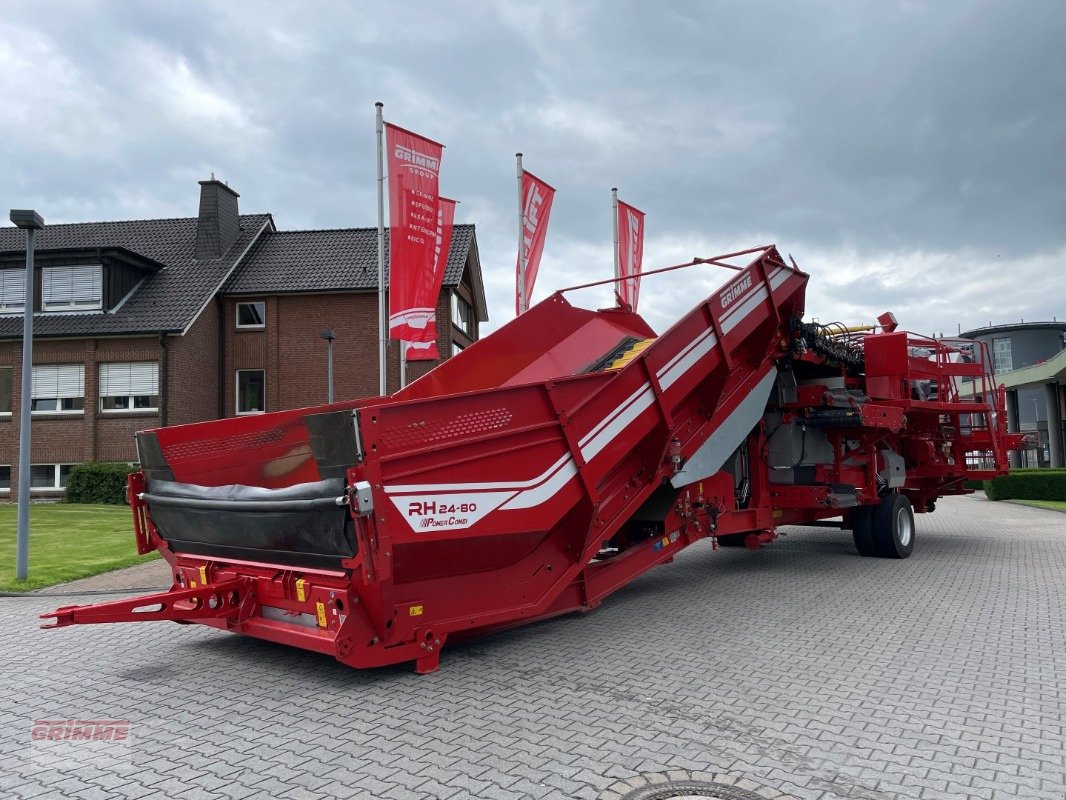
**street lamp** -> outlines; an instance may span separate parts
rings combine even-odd
[[[18,472],[18,498],[16,552],[16,579],[25,580],[28,576],[30,477],[31,395],[34,292],[34,249],[36,232],[44,227],[44,221],[36,211],[27,209],[22,210],[12,209],[9,217],[11,222],[26,231],[26,258],[22,365]]]
[[[320,333],[320,336],[327,341],[327,403],[332,404],[334,399],[333,384],[333,341],[336,337],[335,333],[331,330],[325,330]]]

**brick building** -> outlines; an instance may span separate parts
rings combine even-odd
[[[71,465],[87,461],[134,461],[133,433],[141,429],[324,403],[327,391],[327,344],[319,334],[333,329],[334,389],[336,399],[374,395],[378,393],[377,228],[278,232],[270,214],[238,214],[238,193],[214,179],[201,182],[198,217],[52,225],[38,233],[35,257],[34,358],[32,392],[32,491],[40,496],[61,492]],[[25,248],[23,231],[5,226],[0,229],[0,499],[16,484]],[[456,225],[437,309],[438,349],[442,360],[476,340],[487,314],[474,226]],[[389,344],[389,391],[399,386],[399,346]],[[411,362],[407,380],[415,379],[440,362]]]

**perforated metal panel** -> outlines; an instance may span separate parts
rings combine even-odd
[[[486,410],[461,414],[451,419],[440,419],[426,420],[406,426],[387,429],[383,438],[391,447],[400,448],[440,443],[449,440],[487,432],[506,427],[512,418],[511,412],[505,408]]]

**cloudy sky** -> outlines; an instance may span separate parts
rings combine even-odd
[[[376,225],[374,101],[384,101],[387,119],[445,143],[441,191],[461,201],[457,220],[477,223],[493,328],[513,314],[517,210],[514,152],[524,151],[526,167],[558,188],[535,300],[553,288],[609,276],[611,268],[610,188],[648,213],[645,269],[774,241],[811,274],[808,315],[859,323],[890,307],[905,327],[922,333],[1066,314],[1066,4],[1053,0],[1021,2],[785,2],[317,3],[3,2],[0,45],[0,205],[36,208],[51,222],[195,215],[199,181],[212,171],[240,191],[242,212],[271,211],[280,229]],[[708,269],[646,280],[639,309],[661,330],[723,277]],[[583,301],[603,304],[607,297],[589,291]]]

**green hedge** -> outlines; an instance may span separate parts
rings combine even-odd
[[[120,505],[126,503],[125,492],[127,476],[138,468],[134,465],[122,463],[100,463],[90,462],[73,466],[68,479],[66,489],[66,502],[89,504],[111,504]]]
[[[1033,500],[1066,500],[1066,469],[1020,469],[1011,471],[1008,475],[999,477],[985,483],[986,494],[990,500],[1024,499]]]

